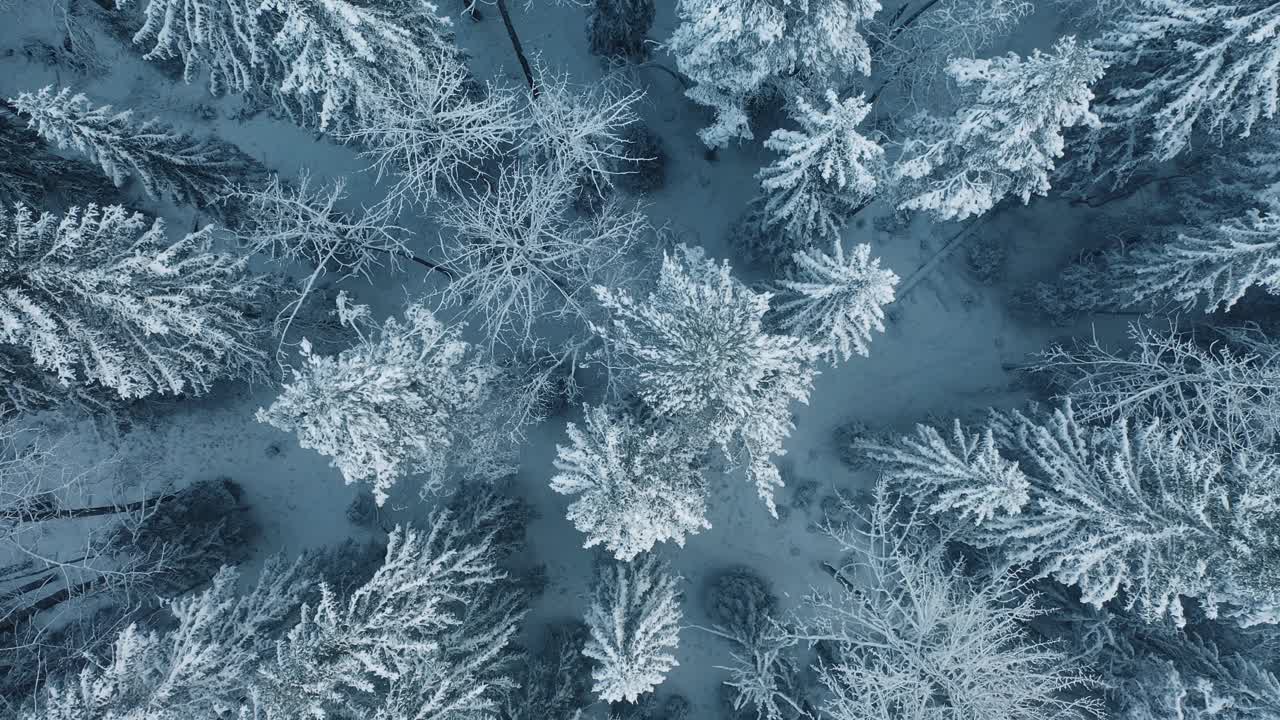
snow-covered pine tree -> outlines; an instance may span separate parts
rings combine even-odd
[[[1124,303],[1173,302],[1188,310],[1202,305],[1206,313],[1231,309],[1251,288],[1258,287],[1271,294],[1280,294],[1280,196],[1263,194],[1258,198],[1262,207],[1249,210],[1243,217],[1232,218],[1211,226],[1179,233],[1173,238],[1165,241],[1153,240],[1118,258],[1113,266],[1113,281],[1119,285],[1117,291]]]
[[[860,27],[881,8],[877,0],[802,0],[780,4],[762,0],[680,0],[676,9],[681,21],[666,45],[680,68],[696,84],[685,93],[696,102],[716,109],[716,123],[698,133],[706,145],[713,148],[725,146],[735,138],[752,139],[747,104],[768,91],[779,91],[790,97],[800,95],[790,84],[800,82],[813,89],[843,85],[850,75],[870,73],[870,52]]]
[[[838,578],[856,578],[855,582],[833,582],[830,591],[816,591],[805,598],[807,609],[793,633],[793,640],[826,646],[813,668],[824,690],[820,716],[837,720],[927,720],[931,718],[1002,718],[1006,720],[1086,720],[1100,716],[1103,704],[1090,693],[1096,686],[1060,647],[1034,639],[1026,623],[1042,614],[1034,597],[1019,593],[1024,583],[1014,572],[974,574],[946,559],[943,546],[932,542],[918,517],[904,512],[881,482],[868,517],[829,528],[828,533],[850,557],[836,570]],[[861,510],[846,505],[845,509],[856,517]]]
[[[560,472],[550,480],[552,489],[561,494],[579,496],[568,508],[568,518],[588,537],[584,547],[603,545],[617,560],[630,561],[639,554],[651,550],[656,543],[670,540],[683,547],[685,537],[711,527],[705,518],[707,490],[697,447],[672,427],[647,427],[627,413],[589,406],[585,408],[583,429],[570,422],[567,428],[570,445],[557,445],[556,469]]]
[[[808,340],[821,348],[829,361],[848,361],[855,353],[867,357],[873,331],[884,331],[884,306],[894,301],[898,275],[879,266],[879,258],[872,258],[870,245],[858,244],[846,257],[839,237],[834,240],[832,255],[813,250],[794,253],[789,278],[780,282],[783,300],[774,310],[781,318],[779,324],[785,331]]]
[[[1091,50],[1068,37],[1059,40],[1049,54],[1036,51],[1025,60],[1013,54],[990,60],[954,59],[946,70],[961,90],[960,106],[950,118],[922,115],[917,121],[917,134],[906,142],[891,172],[899,209],[923,210],[942,220],[957,220],[986,212],[1006,196],[1015,195],[1025,203],[1034,195],[1048,194],[1050,174],[1064,149],[1063,128],[1098,122],[1088,107],[1093,96],[1089,86],[1103,74],[1104,64]]]
[[[439,15],[436,5],[426,0],[389,0],[375,4],[346,0],[145,0],[145,25],[134,35],[134,43],[148,45],[147,59],[182,59],[188,82],[208,69],[212,93],[234,92],[265,97],[302,124],[325,130],[342,130],[352,122],[377,121],[377,97],[387,88],[397,86],[419,72],[433,73],[441,63],[457,61],[459,52],[452,43],[449,19]]]
[[[679,664],[671,652],[678,646],[679,623],[682,617],[678,587],[681,577],[672,574],[665,562],[651,552],[630,563],[602,560],[598,565],[591,605],[585,619],[591,634],[582,653],[599,664],[592,672],[595,693],[606,702],[635,702],[639,696],[652,690],[664,680],[668,672]]]
[[[143,24],[133,37],[134,44],[150,46],[144,59],[160,61],[177,59],[183,63],[185,81],[189,83],[207,71],[211,90],[213,94],[233,93],[272,95],[271,82],[282,74],[282,61],[269,45],[270,33],[264,24],[269,17],[258,12],[259,0],[137,0],[143,3]],[[135,0],[117,0],[117,7],[124,8]]]
[[[1182,598],[1195,598],[1210,616],[1227,615],[1244,624],[1280,621],[1279,565],[1276,561],[1280,538],[1273,529],[1280,513],[1280,468],[1270,456],[1246,452],[1222,453],[1195,445],[1193,440],[1165,430],[1158,422],[1132,430],[1124,420],[1093,426],[1078,423],[1069,405],[1053,412],[994,413],[988,427],[999,455],[983,462],[1002,470],[996,477],[1010,477],[1013,462],[1025,477],[1029,499],[1010,512],[1020,498],[1010,494],[1006,483],[991,483],[991,472],[955,472],[950,452],[940,452],[935,442],[908,441],[876,452],[890,481],[933,493],[913,499],[922,507],[977,516],[975,504],[951,502],[967,489],[991,511],[975,526],[957,528],[965,542],[1000,551],[1009,564],[1034,566],[1041,575],[1079,588],[1084,602],[1097,606],[1117,598],[1127,607],[1136,607],[1148,621],[1170,616],[1181,625],[1185,620]]]
[[[79,204],[111,204],[118,201],[118,194],[92,165],[57,155],[50,151],[38,135],[25,126],[16,115],[0,115],[0,204],[7,206],[21,204],[33,207],[51,207],[57,199],[70,200]]]
[[[450,19],[440,14],[436,4],[427,0],[383,0],[375,4],[345,0],[262,0],[256,12],[261,16],[278,15],[279,21],[271,24],[271,50],[281,58],[286,72],[278,80],[281,94],[300,107],[307,124],[317,124],[321,130],[341,130],[349,124],[379,123],[379,97],[386,88],[397,86],[418,73],[439,73],[441,64],[461,62],[460,52],[453,43]]]
[[[432,516],[427,532],[397,528],[389,536],[385,559],[373,576],[345,598],[323,585],[318,600],[304,607],[297,622],[277,644],[275,653],[259,666],[250,694],[253,709],[269,718],[332,717],[334,713],[388,720],[415,716],[457,720],[483,717],[497,707],[509,645],[524,611],[522,607],[509,607],[497,617],[487,616],[484,625],[468,621],[476,607],[492,607],[491,593],[500,592],[505,573],[496,566],[492,533],[475,538],[474,529],[443,512]]]
[[[265,169],[257,162],[229,143],[210,137],[196,138],[154,119],[139,122],[130,110],[116,112],[110,105],[94,106],[84,94],[75,94],[67,87],[53,93],[51,85],[34,93],[24,92],[9,100],[29,121],[30,126],[44,139],[62,149],[72,148],[99,165],[118,188],[130,177],[136,177],[148,195],[154,200],[167,195],[180,202],[217,210],[216,203],[233,182],[256,183],[264,177]]]
[[[647,298],[638,301],[627,291],[596,286],[595,295],[610,314],[609,324],[592,328],[610,345],[610,361],[636,382],[638,395],[656,414],[681,426],[687,437],[700,437],[719,445],[729,459],[747,457],[747,473],[771,514],[775,514],[773,491],[784,484],[771,456],[783,454],[783,443],[793,427],[789,405],[794,401],[806,402],[817,370],[811,366],[822,350],[808,342],[791,336],[766,333],[762,325],[772,295],[754,292],[732,277],[728,263],[718,264],[704,256],[701,249],[681,245],[665,255],[656,287]]]
[[[1154,720],[1158,718],[1181,717],[1197,720],[1280,720],[1280,680],[1268,667],[1265,656],[1255,657],[1239,652],[1224,652],[1201,631],[1172,633],[1163,628],[1133,628],[1134,622],[1118,622],[1116,648],[1107,648],[1097,662],[1113,689],[1111,695],[1115,709],[1111,715],[1119,720]]]
[[[57,374],[63,383],[96,384],[113,389],[121,398],[132,399],[154,394],[202,393],[221,377],[255,374],[265,357],[257,343],[260,327],[250,314],[265,292],[264,280],[247,275],[244,260],[207,252],[213,231],[207,227],[172,243],[166,236],[164,223],[118,206],[73,208],[62,217],[18,207],[0,210],[0,341],[22,348],[38,367]]]
[[[885,476],[893,491],[908,497],[921,499],[921,504],[931,513],[951,513],[960,521],[972,520],[979,525],[999,514],[1013,515],[1022,511],[1029,501],[1029,481],[1016,462],[1001,457],[991,428],[980,434],[966,433],[957,419],[948,438],[928,425],[916,425],[916,437],[903,437],[897,445],[869,444],[858,448],[887,469]]]
[[[842,101],[832,89],[825,96],[829,109],[821,111],[802,98],[796,100],[793,118],[801,127],[800,131],[776,129],[764,143],[765,147],[784,155],[757,174],[765,193],[764,222],[766,227],[780,226],[785,233],[806,245],[836,241],[849,213],[873,195],[883,172],[884,154],[880,146],[859,133],[858,126],[871,109],[862,96],[852,96]]]
[[[472,346],[460,339],[460,327],[446,327],[422,304],[407,307],[404,322],[389,317],[382,325],[378,338],[364,338],[355,346],[335,356],[316,355],[304,339],[302,349],[304,363],[269,408],[258,409],[257,420],[297,435],[300,445],[331,457],[347,483],[370,482],[377,503],[381,505],[398,479],[410,473],[427,473],[429,484],[435,484],[451,463],[465,456],[466,449],[493,434],[483,426],[482,409],[498,370],[480,359]]]
[[[1102,124],[1084,136],[1080,149],[1080,173],[1091,180],[1110,176],[1116,186],[1124,184],[1137,168],[1169,159],[1181,153],[1197,135],[1216,142],[1228,135],[1248,136],[1260,122],[1275,117],[1280,88],[1280,5],[1262,0],[1230,4],[1195,0],[1136,0],[1097,44],[1099,54],[1111,67],[1098,89],[1099,100],[1094,106]]]
[[[110,657],[94,659],[77,675],[46,685],[19,720],[82,720],[87,717],[110,718],[221,720],[231,717],[280,720],[338,715],[386,720],[428,716],[440,720],[471,720],[492,715],[510,682],[506,676],[510,642],[524,613],[523,600],[509,601],[505,575],[496,565],[495,531],[443,512],[432,515],[428,532],[397,528],[391,532],[383,562],[369,580],[345,593],[315,580],[319,569],[314,555],[291,564],[269,559],[252,591],[237,595],[237,572],[224,568],[206,591],[168,603],[174,621],[149,632],[133,625],[120,634]]]
[[[237,593],[238,572],[224,567],[205,591],[167,603],[174,627],[164,631],[148,631],[133,624],[122,631],[115,640],[109,658],[96,658],[77,674],[46,685],[19,717],[23,720],[80,720],[84,718],[143,718],[159,720],[183,717],[211,720],[223,713],[233,713],[256,666],[273,649],[275,632],[300,605],[311,585],[310,566],[304,562],[286,563],[275,557],[267,561],[255,586],[246,594]]]

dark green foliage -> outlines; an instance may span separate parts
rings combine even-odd
[[[515,554],[524,546],[526,529],[533,516],[533,508],[524,500],[507,495],[503,491],[509,483],[501,481],[491,484],[468,484],[459,489],[447,502],[447,509],[462,527],[471,528],[473,542],[489,535],[493,535],[494,548],[505,557]]]
[[[128,403],[99,386],[85,386],[61,383],[55,375],[35,366],[33,362],[11,346],[0,346],[0,418],[23,413],[64,406],[94,417],[115,420]]]
[[[986,234],[980,234],[970,240],[966,245],[966,258],[968,267],[978,281],[984,285],[993,285],[1002,278],[1007,253],[1003,238],[999,238]]]
[[[860,449],[861,444],[875,439],[882,434],[873,431],[866,423],[859,420],[851,420],[836,427],[833,432],[832,439],[837,455],[844,464],[855,470],[865,469],[871,462]]]
[[[82,206],[89,203],[104,205],[120,202],[120,193],[93,165],[61,157],[50,152],[42,139],[25,127],[25,123],[9,115],[0,113],[0,204],[11,206],[18,203],[50,210],[61,209],[73,204]]]
[[[756,199],[751,204],[745,214],[732,224],[729,233],[729,243],[738,250],[747,262],[774,275],[782,275],[791,264],[793,254],[808,249],[809,243],[796,238],[778,228],[771,229],[765,226],[762,212],[763,204],[760,199]]]
[[[636,124],[627,128],[624,137],[625,145],[622,153],[627,160],[623,165],[623,173],[616,177],[617,184],[629,192],[641,194],[654,192],[664,186],[667,157],[660,137],[645,125]]]
[[[713,575],[707,585],[705,597],[705,610],[715,626],[745,645],[753,644],[771,629],[778,614],[778,601],[767,581],[753,570],[744,566],[734,566]]]
[[[1014,292],[1011,299],[1012,309],[1033,321],[1047,321],[1060,326],[1070,325],[1082,316],[1095,311],[1110,309],[1110,295],[1103,283],[1108,274],[1106,268],[1090,262],[1079,262],[1066,267],[1054,280],[1038,282]]]
[[[385,556],[386,546],[383,542],[371,540],[363,541],[348,539],[340,544],[310,553],[305,560],[311,567],[310,573],[337,593],[338,597],[345,597],[368,581],[380,567]]]
[[[666,695],[655,693],[648,693],[641,696],[636,703],[615,703],[611,705],[611,716],[617,720],[690,720],[691,704],[684,696],[676,694]]]
[[[588,32],[591,53],[603,57],[636,60],[644,60],[648,55],[647,34],[653,23],[655,12],[654,0],[597,0],[588,18]]]
[[[156,569],[147,579],[159,596],[168,597],[185,592],[206,582],[224,565],[236,565],[245,558],[257,528],[241,503],[241,489],[231,480],[225,478],[198,482],[182,490],[145,512],[140,522],[122,523],[112,544],[114,551],[144,559],[143,563]]]
[[[346,517],[354,526],[365,528],[373,528],[377,526],[379,509],[372,493],[362,489],[356,495],[346,509]]]
[[[535,652],[528,653],[524,662],[518,664],[517,681],[520,687],[505,696],[502,709],[502,720],[571,720],[576,712],[591,704],[591,662],[581,653],[589,634],[586,625],[576,622],[552,625],[547,629],[542,646]]]
[[[800,510],[806,510],[812,505],[817,493],[819,487],[817,481],[805,480],[793,485],[794,489],[792,495],[791,507]]]

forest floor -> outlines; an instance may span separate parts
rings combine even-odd
[[[821,370],[809,405],[795,408],[795,428],[781,462],[788,486],[779,497],[781,520],[771,519],[751,486],[737,473],[715,480],[708,505],[711,528],[666,553],[688,581],[685,623],[706,626],[701,593],[707,576],[730,565],[748,565],[769,579],[788,605],[809,589],[833,582],[820,565],[835,558],[836,549],[817,529],[831,495],[868,489],[873,478],[843,463],[835,431],[855,421],[875,430],[903,429],[930,416],[946,418],[1022,401],[1023,395],[1006,369],[1061,335],[1089,333],[1088,322],[1074,328],[1032,327],[1007,310],[1008,289],[1050,272],[1075,251],[1091,217],[1061,200],[1041,200],[994,214],[969,239],[1002,247],[1008,261],[995,284],[982,285],[967,268],[965,247],[959,247],[891,307],[888,332],[873,339],[870,356]],[[274,386],[228,386],[206,398],[176,403],[153,422],[115,435],[101,433],[93,424],[46,418],[54,434],[63,434],[64,461],[88,463],[110,456],[121,458],[122,475],[148,488],[227,476],[240,484],[263,531],[254,560],[367,535],[348,521],[345,510],[356,493],[318,453],[299,448],[294,437],[254,421],[253,412],[274,398]],[[379,191],[353,151],[264,115],[236,118],[237,100],[212,98],[200,81],[187,85],[140,59],[139,50],[103,33],[95,39],[105,63],[103,74],[90,78],[44,62],[31,41],[59,42],[59,18],[47,16],[56,3],[30,0],[28,9],[10,10],[23,20],[0,29],[0,91],[5,97],[51,83],[200,132],[214,132],[286,177],[307,169],[318,179],[348,177],[354,202],[374,202]],[[727,258],[747,282],[765,278],[736,259],[728,232],[758,188],[753,174],[771,158],[757,143],[723,150],[711,161],[695,132],[707,122],[706,111],[686,99],[677,80],[650,68],[631,77],[646,92],[642,118],[662,138],[667,158],[666,185],[645,199],[654,225],[666,225],[678,240],[704,246],[712,256]],[[564,514],[570,500],[549,490],[555,448],[574,412],[531,429],[522,454],[516,489],[538,513],[529,531],[529,560],[545,564],[549,584],[528,625],[535,631],[543,621],[581,617],[593,558]],[[585,85],[601,81],[606,68],[587,52],[584,7],[516,4],[510,9],[525,46],[545,66]],[[676,668],[659,692],[683,694],[692,702],[695,718],[719,717],[719,685],[730,647],[719,639],[693,627],[683,629]],[[905,278],[924,265],[961,226],[931,224],[921,218],[895,233],[876,230],[874,206],[845,232],[846,245],[869,243],[885,265]],[[483,19],[477,23],[455,13],[459,42],[470,54],[474,75],[492,82],[524,82],[496,9],[482,4]],[[345,285],[379,317],[397,312],[406,298],[422,294],[424,279],[410,268]],[[411,481],[402,483],[384,515],[392,523],[421,517],[425,510]],[[189,210],[142,202],[183,230],[198,221]],[[651,38],[666,38],[675,24],[672,3],[661,3]],[[427,249],[436,231],[426,221],[414,230]]]

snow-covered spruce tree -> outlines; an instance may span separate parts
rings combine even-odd
[[[1102,124],[1085,135],[1079,149],[1081,175],[1095,179],[1111,176],[1114,185],[1122,185],[1139,167],[1167,160],[1181,153],[1197,136],[1219,141],[1227,135],[1248,136],[1260,122],[1274,118],[1280,93],[1280,6],[1260,0],[1232,4],[1190,0],[1137,0],[1098,43],[1098,53],[1111,67],[1098,89],[1099,100],[1094,106]]]
[[[429,485],[438,483],[443,472],[487,435],[480,415],[497,370],[477,357],[475,350],[460,338],[460,327],[446,327],[424,306],[415,304],[406,308],[404,322],[388,317],[376,338],[366,338],[334,357],[312,354],[309,343],[303,342],[303,364],[270,407],[258,410],[256,419],[285,431],[296,432],[300,445],[331,457],[347,483],[369,482],[379,506],[398,479],[412,473],[427,473]]]
[[[378,89],[393,86],[416,73],[436,71],[443,62],[459,62],[460,51],[453,45],[450,19],[439,14],[437,5],[427,0],[383,0],[375,4],[345,0],[261,0],[258,14],[278,13],[281,22],[274,29],[272,48],[284,61],[286,72],[280,80],[279,92],[301,107],[305,117],[314,118],[320,129],[341,130],[349,121],[364,124],[380,122]]]
[[[1132,430],[1124,420],[1093,426],[1078,424],[1070,405],[1052,412],[994,413],[988,426],[999,456],[967,463],[974,472],[954,472],[946,448],[940,448],[928,431],[920,431],[919,440],[869,448],[884,466],[889,483],[930,494],[913,498],[921,506],[953,517],[958,513],[979,519],[978,525],[956,525],[962,541],[999,551],[1010,565],[1032,565],[1040,575],[1079,588],[1084,602],[1098,607],[1114,598],[1153,621],[1168,616],[1181,625],[1185,620],[1182,598],[1196,599],[1210,616],[1226,615],[1245,625],[1280,620],[1280,595],[1277,591],[1279,535],[1274,530],[1280,505],[1276,488],[1280,470],[1273,458],[1254,452],[1223,453],[1198,447],[1188,439],[1165,430],[1158,422]],[[1011,463],[1016,463],[1026,482],[1026,501]],[[936,475],[928,468],[940,463],[935,457],[948,462]]]
[[[551,624],[544,632],[542,644],[530,649],[522,658],[515,671],[518,689],[504,694],[502,707],[499,717],[503,720],[546,720],[550,719],[581,720],[581,712],[595,701],[591,698],[590,660],[581,653],[589,636],[588,628],[580,621]]]
[[[570,422],[567,428],[570,445],[558,445],[555,466],[559,473],[551,479],[551,488],[561,494],[579,496],[568,508],[568,517],[588,538],[584,548],[602,545],[619,560],[630,561],[659,542],[673,541],[682,548],[685,537],[711,527],[705,518],[707,489],[696,446],[671,427],[647,427],[627,413],[589,406],[585,408],[583,429]]]
[[[1109,694],[1112,707],[1110,715],[1120,720],[1154,720],[1158,718],[1181,717],[1197,720],[1277,720],[1280,716],[1280,681],[1267,666],[1266,659],[1261,653],[1228,652],[1221,649],[1201,630],[1174,633],[1158,626],[1141,627],[1131,621],[1113,621],[1113,644],[1103,649],[1095,663],[1112,689]]]
[[[398,528],[391,533],[383,563],[373,576],[344,599],[324,585],[316,602],[304,606],[297,623],[278,641],[274,654],[259,666],[250,694],[252,709],[269,719],[346,716],[393,720],[398,718],[427,717],[456,720],[490,717],[497,706],[502,687],[506,684],[504,663],[524,608],[507,605],[499,616],[485,614],[483,623],[473,622],[473,609],[493,607],[492,593],[500,592],[505,573],[496,567],[492,534],[475,539],[471,528],[443,512],[432,517],[427,532]]]
[[[1109,349],[1097,337],[1068,346],[1055,345],[1042,352],[1028,369],[1043,376],[1060,398],[1070,398],[1077,420],[1088,422],[1124,418],[1139,427],[1159,419],[1165,428],[1211,446],[1246,448],[1269,447],[1280,438],[1280,344],[1255,329],[1235,329],[1210,338],[1212,344],[1172,328],[1157,330],[1135,324],[1129,328],[1130,346],[1124,351]]]
[[[595,294],[610,315],[609,324],[592,327],[610,345],[612,363],[637,383],[637,394],[659,416],[682,426],[687,437],[700,437],[719,446],[731,461],[746,456],[748,476],[772,515],[776,513],[772,494],[783,482],[771,456],[783,454],[783,443],[793,427],[789,405],[794,401],[806,402],[816,371],[811,365],[822,350],[801,338],[767,333],[761,325],[772,295],[754,292],[732,277],[729,266],[705,258],[701,250],[682,245],[665,255],[655,290],[639,301],[627,291],[596,286]]]
[[[1063,128],[1098,122],[1088,107],[1093,96],[1089,86],[1103,74],[1104,63],[1069,36],[1058,41],[1050,53],[1035,52],[1025,59],[1012,54],[991,60],[955,59],[946,70],[961,90],[960,107],[948,118],[925,115],[918,118],[916,135],[907,141],[891,172],[899,209],[925,210],[940,220],[957,220],[984,213],[1005,197],[1015,195],[1025,203],[1034,195],[1046,195],[1056,159],[1064,153]]]
[[[98,413],[105,417],[110,416],[118,409],[119,399],[111,389],[98,386],[63,384],[55,373],[38,366],[27,353],[17,346],[0,345],[0,417],[12,413],[23,414],[62,405],[92,414]]]
[[[67,87],[55,93],[50,85],[34,93],[24,92],[9,101],[29,120],[30,126],[44,139],[62,149],[72,148],[99,165],[117,187],[134,176],[153,200],[166,195],[181,203],[190,203],[202,208],[212,208],[232,182],[259,182],[266,172],[262,166],[233,145],[211,137],[197,138],[181,132],[155,119],[138,122],[130,110],[116,112],[110,105],[94,106],[84,94],[75,94]]]
[[[112,656],[94,659],[79,675],[46,686],[20,720],[74,720],[90,717],[217,720],[233,717],[273,720],[336,716],[396,720],[411,717],[468,720],[490,717],[509,682],[505,676],[510,643],[525,609],[521,602],[507,602],[505,574],[496,567],[495,534],[445,513],[433,514],[428,532],[397,528],[390,535],[383,562],[369,579],[345,594],[316,580],[316,560],[309,557],[292,564],[269,560],[256,586],[248,594],[236,594],[236,571],[223,568],[207,591],[168,604],[175,622],[152,632],[130,626],[118,637]]]
[[[417,71],[403,81],[379,90],[379,95],[370,102],[377,107],[376,118],[350,128],[338,136],[362,148],[362,157],[368,159],[379,180],[391,179],[387,200],[396,206],[407,199],[425,208],[443,191],[466,195],[461,175],[479,175],[483,161],[498,157],[528,129],[529,120],[519,112],[520,93],[510,88],[491,86],[478,98],[471,93],[468,70],[462,63],[449,60],[428,71]]]
[[[263,24],[270,17],[258,13],[259,0],[117,0],[117,7],[124,9],[134,1],[143,3],[144,24],[133,36],[133,43],[150,47],[144,57],[148,60],[180,60],[184,67],[184,78],[188,83],[207,71],[211,92],[217,95],[231,93],[272,95],[271,83],[282,74],[282,60],[270,46],[270,29]]]
[[[679,624],[682,616],[678,584],[682,578],[672,574],[665,561],[650,552],[629,563],[602,560],[598,563],[592,601],[585,618],[591,634],[582,653],[599,664],[592,672],[595,693],[606,702],[635,702],[639,696],[652,690],[664,680],[667,673],[679,664],[672,653],[678,644]]]
[[[207,68],[212,93],[232,92],[263,96],[303,125],[338,131],[352,123],[377,122],[379,91],[404,81],[416,72],[430,72],[446,59],[456,59],[448,18],[438,15],[436,5],[425,0],[391,0],[374,4],[344,0],[145,0],[145,22],[133,42],[149,46],[148,59],[181,58],[189,81]]]
[[[1205,313],[1231,309],[1251,288],[1258,287],[1272,294],[1280,294],[1280,197],[1260,196],[1262,208],[1250,210],[1242,217],[1228,219],[1219,224],[1178,233],[1174,238],[1164,241],[1153,240],[1116,259],[1112,272],[1121,301],[1127,304],[1164,301],[1176,303],[1189,310],[1203,305]]]
[[[494,183],[468,193],[441,208],[438,222],[451,233],[442,242],[443,265],[448,268],[452,279],[443,291],[444,304],[462,306],[482,316],[484,329],[491,341],[526,347],[538,342],[532,326],[550,313],[587,318],[585,291],[607,270],[616,275],[649,224],[638,208],[613,201],[594,218],[580,218],[571,207],[578,188],[575,179],[553,168],[525,161],[503,168]]]
[[[266,563],[256,585],[246,594],[237,594],[238,572],[227,567],[220,571],[205,591],[167,603],[175,627],[164,631],[150,631],[132,624],[119,634],[108,657],[95,659],[74,676],[47,684],[20,716],[21,720],[77,720],[88,717],[168,720],[172,718],[213,718],[233,713],[256,666],[272,649],[274,635],[292,612],[296,611],[311,586],[306,562],[286,563],[274,558]]]
[[[855,353],[867,357],[873,331],[884,331],[884,306],[894,301],[894,289],[900,279],[896,274],[879,266],[879,258],[872,258],[870,245],[858,245],[846,256],[838,236],[833,243],[833,255],[811,250],[794,254],[789,278],[780,282],[783,301],[773,309],[781,318],[779,325],[789,333],[801,337],[822,348],[827,360],[847,362]]]
[[[111,204],[119,201],[114,187],[102,177],[96,168],[86,163],[62,157],[51,152],[39,136],[33,132],[16,116],[0,116],[0,204],[11,206],[17,204],[50,208],[58,200],[69,200],[78,204]]]
[[[966,433],[957,419],[949,436],[945,436],[931,426],[917,425],[915,437],[903,437],[896,446],[871,446],[865,449],[869,457],[887,467],[886,475],[895,491],[918,500],[929,513],[951,513],[960,521],[972,521],[979,525],[1001,513],[1011,515],[1021,512],[1030,500],[1030,483],[1018,464],[1001,456],[991,429],[975,434]]]
[[[164,223],[117,206],[73,208],[62,217],[18,207],[0,210],[0,342],[21,347],[38,367],[54,373],[65,383],[102,385],[128,400],[155,394],[202,393],[221,377],[255,374],[264,358],[256,337],[261,329],[249,313],[264,291],[264,281],[246,275],[245,261],[207,252],[213,231],[209,227],[172,242],[166,237]]]
[[[725,146],[735,138],[752,139],[747,104],[768,91],[777,91],[791,97],[800,95],[792,84],[802,83],[812,90],[843,85],[849,76],[870,72],[870,52],[860,28],[881,6],[876,0],[804,0],[779,4],[764,0],[680,0],[676,7],[680,22],[667,44],[669,52],[676,57],[679,69],[697,84],[685,93],[693,100],[716,110],[716,123],[698,133],[706,145],[713,148]]]
[[[736,712],[746,713],[748,708],[755,709],[757,720],[793,720],[814,716],[800,686],[801,666],[793,653],[796,643],[781,621],[779,601],[768,582],[749,568],[737,566],[719,572],[712,578],[703,594],[706,612],[713,625],[708,631],[732,643],[731,663],[721,668],[730,674],[724,682],[727,698]]]
[[[836,582],[832,591],[811,593],[806,599],[809,612],[800,618],[794,639],[826,645],[826,661],[813,667],[828,693],[820,706],[824,716],[839,720],[928,720],[934,718],[1004,718],[1008,720],[1060,720],[1098,717],[1102,704],[1088,693],[1096,683],[1074,668],[1065,651],[1035,640],[1025,624],[1043,612],[1036,607],[1034,597],[1019,596],[1020,582],[1013,573],[975,578],[943,557],[943,548],[931,543],[922,522],[897,518],[894,500],[881,483],[866,528],[843,525],[829,528],[829,533],[852,558],[839,569],[837,578],[857,578],[857,584]]]
[[[852,96],[842,101],[833,90],[826,92],[827,110],[820,110],[801,98],[796,99],[793,118],[801,127],[801,131],[775,130],[764,145],[784,156],[762,169],[757,176],[766,195],[763,219],[766,228],[781,227],[782,231],[807,245],[836,241],[848,214],[873,195],[883,174],[884,152],[878,145],[858,132],[858,126],[871,109],[862,96]]]

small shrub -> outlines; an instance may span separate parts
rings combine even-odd
[[[577,622],[552,624],[548,629],[541,647],[527,655],[523,662],[518,665],[519,690],[506,694],[502,716],[507,720],[542,720],[556,718],[574,718],[575,713],[592,704],[591,691],[590,661],[581,653],[589,634],[585,624]]]
[[[208,581],[224,565],[236,565],[247,556],[251,540],[257,533],[257,528],[241,504],[241,488],[230,480],[225,478],[194,483],[158,505],[138,523],[122,524],[113,544],[119,550],[157,564],[154,572],[148,579],[158,595],[167,596],[187,591]]]
[[[731,227],[729,241],[732,246],[738,249],[749,263],[775,275],[781,275],[791,263],[793,254],[808,248],[808,244],[776,227],[772,229],[765,226],[759,211],[759,204],[757,200]]]
[[[653,192],[664,186],[667,157],[659,136],[643,124],[635,124],[628,128],[624,136],[625,143],[623,153],[626,159],[623,163],[623,172],[617,176],[616,181],[624,190],[640,194]]]
[[[751,645],[771,627],[778,614],[778,599],[773,593],[768,582],[753,570],[744,566],[735,566],[722,571],[711,578],[708,584],[705,598],[707,614],[714,624],[746,645]]]
[[[377,541],[359,541],[348,539],[340,544],[309,553],[306,561],[311,563],[311,569],[317,579],[325,583],[340,597],[346,598],[352,591],[366,583],[381,566],[386,550],[385,544]]]
[[[647,34],[651,27],[655,16],[655,6],[653,0],[597,0],[589,15],[587,26],[591,53],[600,57],[638,61],[648,57]]]
[[[663,696],[655,693],[649,693],[640,697],[636,703],[615,703],[610,706],[612,717],[616,720],[690,720],[691,708],[689,701],[684,696],[677,694]]]
[[[356,495],[346,509],[346,517],[353,525],[363,528],[373,528],[377,526],[379,508],[371,492],[362,489]]]
[[[1004,269],[1007,253],[1003,239],[993,237],[989,235],[981,235],[968,242],[966,249],[966,255],[967,265],[977,281],[984,285],[992,285],[1003,277]]]
[[[818,489],[818,482],[811,480],[805,480],[794,485],[791,506],[799,510],[807,510],[813,502],[816,496]]]

